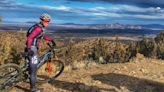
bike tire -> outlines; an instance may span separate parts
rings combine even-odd
[[[52,67],[54,71],[50,74],[52,75],[49,75],[49,73],[45,71],[45,67],[44,66],[46,66],[46,64],[42,67],[44,68],[41,67],[41,70],[45,72],[42,72],[42,73],[38,71],[37,76],[37,82],[41,83],[44,82],[48,82],[56,78],[60,75],[61,75],[62,71],[63,73],[64,67],[64,63],[63,62],[59,60],[54,60],[56,61],[52,61]]]
[[[0,68],[0,90],[3,92],[5,92],[9,90],[14,86],[15,86],[16,82],[18,82],[20,80],[21,76],[21,70],[19,66],[18,65],[9,63],[10,64],[1,65]]]

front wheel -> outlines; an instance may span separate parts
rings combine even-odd
[[[49,61],[46,63],[41,67],[40,68],[38,71],[37,76],[37,81],[40,82],[49,82],[51,80],[56,78],[63,72],[64,68],[64,63],[59,60],[53,60],[55,61],[50,61],[49,63]]]
[[[0,68],[0,90],[3,91],[1,90],[5,91],[8,90],[13,87],[15,83],[16,83],[20,80],[21,76],[21,70],[19,66],[15,64],[8,64],[4,65],[1,65]]]

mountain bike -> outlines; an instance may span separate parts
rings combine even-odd
[[[17,84],[25,80],[27,80],[29,79],[28,66],[29,68],[27,57],[27,53],[23,53],[25,54],[22,54],[23,62],[22,60],[20,65],[12,63],[8,63],[0,66],[0,90],[8,90],[13,87]],[[55,54],[55,52],[59,49],[56,49],[52,46],[49,44],[48,43],[49,49],[44,55],[43,54],[40,58],[39,64],[37,66],[38,70],[42,70],[40,72],[38,71],[36,78],[37,78],[37,82],[47,82],[51,81],[51,80],[56,78],[63,72],[64,68],[64,63],[60,60],[58,58]]]

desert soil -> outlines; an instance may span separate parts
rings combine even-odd
[[[159,60],[159,61],[147,59],[147,60],[125,63],[121,63],[113,64],[115,63],[109,64],[98,64],[86,69],[83,68],[66,72],[65,72],[60,76],[56,79],[52,81],[49,83],[45,83],[37,84],[38,88],[43,88],[44,92],[164,92],[164,62]],[[12,88],[9,92],[28,92],[29,90],[29,83],[21,83],[16,86],[17,87]]]

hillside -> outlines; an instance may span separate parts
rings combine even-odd
[[[50,83],[38,84],[38,87],[43,88],[45,92],[164,92],[164,61],[163,63],[164,57],[164,33],[162,32],[153,39],[149,39],[145,38],[140,41],[134,41],[120,40],[119,36],[111,40],[102,38],[97,38],[82,40],[84,39],[70,39],[56,40],[58,47],[64,47],[64,49],[61,49],[61,57],[59,53],[56,54],[64,61],[65,65],[65,72],[58,78],[54,80]],[[1,61],[0,64],[11,63],[17,63],[21,59],[19,54],[23,51],[25,40],[26,40],[24,32],[0,32],[1,36],[0,37],[0,57]],[[9,91],[12,92],[28,92],[29,87],[29,83],[22,82]],[[41,50],[47,47],[46,43],[43,43],[43,45],[40,49],[40,54],[43,54],[45,52]],[[150,59],[155,58],[157,59]]]
[[[141,58],[141,56],[139,56],[139,57],[135,59],[135,62],[123,63],[113,64],[115,63],[102,65],[97,65],[95,64],[88,69],[79,69],[63,73],[60,77],[54,80],[50,83],[38,84],[39,87],[44,89],[44,92],[164,92],[164,62],[156,62],[157,60]],[[13,88],[10,92],[28,92],[29,87],[29,83],[22,83],[17,86]]]

